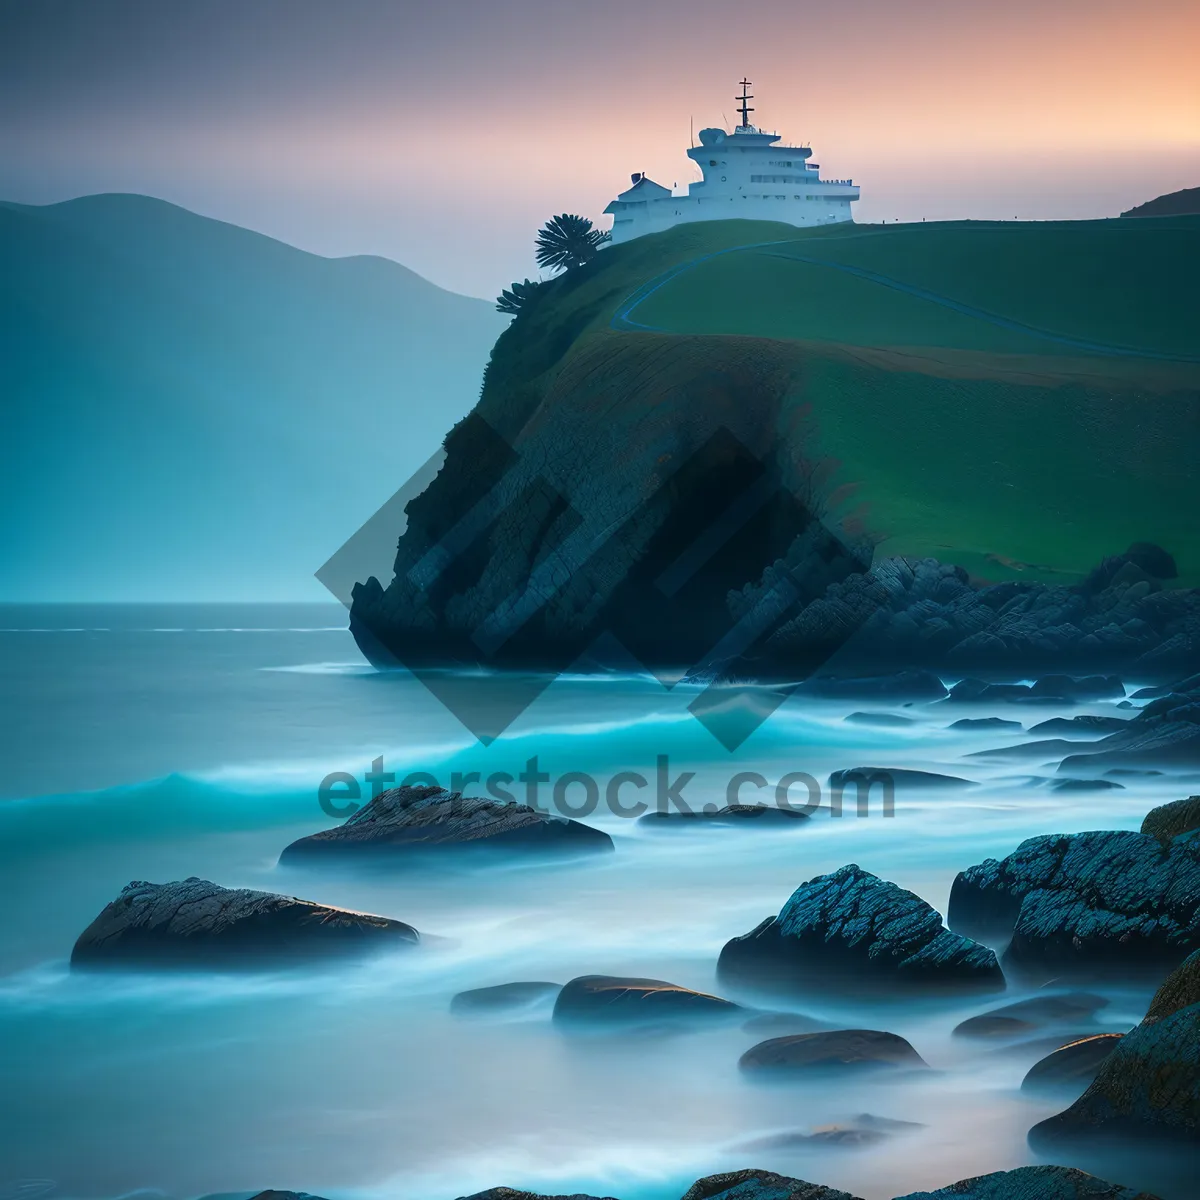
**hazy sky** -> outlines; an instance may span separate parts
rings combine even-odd
[[[513,278],[532,273],[531,235],[547,216],[567,209],[599,218],[606,203],[641,169],[667,185],[689,182],[688,130],[733,119],[735,83],[746,73],[754,83],[757,122],[812,145],[826,175],[855,178],[863,190],[857,218],[1102,217],[1163,192],[1200,182],[1200,0],[609,0],[595,5],[564,0],[70,0],[0,0],[0,198],[38,203],[99,191],[147,192],[325,254],[378,253],[397,259],[445,286],[490,298]]]

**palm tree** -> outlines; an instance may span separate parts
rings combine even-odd
[[[539,232],[536,241],[536,259],[539,267],[570,270],[588,262],[595,254],[599,246],[609,240],[611,234],[594,228],[589,219],[577,215],[563,214],[551,218]]]
[[[501,312],[516,315],[535,298],[537,291],[541,284],[530,280],[526,278],[523,282],[512,282],[510,289],[504,289],[496,302],[496,309]]]

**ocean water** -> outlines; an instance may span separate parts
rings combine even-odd
[[[500,1019],[451,1016],[450,998],[465,987],[593,973],[647,975],[713,991],[719,947],[779,908],[799,883],[851,861],[917,892],[943,911],[955,872],[1039,833],[1137,827],[1148,807],[1187,794],[1185,783],[1164,775],[1104,793],[1054,793],[1042,762],[990,763],[969,756],[1019,735],[948,731],[957,716],[1002,715],[1032,724],[1057,712],[789,701],[733,754],[686,711],[694,692],[635,674],[561,677],[491,746],[484,748],[410,675],[374,672],[357,653],[339,606],[0,607],[0,912],[0,1196],[118,1197],[142,1190],[179,1198],[290,1187],[334,1198],[448,1200],[497,1184],[648,1200],[675,1198],[701,1174],[753,1165],[828,1184],[874,1200],[1032,1161],[1025,1131],[1063,1104],[1021,1095],[1018,1083],[1042,1050],[1009,1053],[949,1036],[953,1025],[1001,1000],[795,1001],[790,1007],[844,1026],[888,1029],[909,1038],[932,1069],[889,1077],[765,1088],[738,1075],[737,1057],[759,1038],[737,1026],[674,1033],[578,1035],[552,1025],[548,1005]],[[979,785],[965,791],[898,792],[894,816],[821,810],[799,829],[655,829],[601,809],[587,819],[612,833],[616,853],[563,864],[440,865],[365,876],[280,869],[277,856],[291,840],[335,823],[318,802],[319,782],[332,771],[427,771],[448,784],[454,772],[521,772],[532,758],[551,779],[582,770],[603,784],[620,770],[642,773],[652,799],[661,758],[691,804],[722,803],[730,776],[751,769],[770,779],[860,765],[914,767],[965,776]],[[330,969],[253,974],[70,973],[72,941],[130,879],[162,881],[191,875],[382,913],[414,924],[426,938],[420,949]],[[765,1136],[837,1124],[864,1112],[921,1126],[868,1148],[752,1146]],[[1125,1030],[1141,1018],[1147,994],[1116,988],[1094,1027]],[[845,722],[851,710],[892,711],[913,723],[890,729]]]

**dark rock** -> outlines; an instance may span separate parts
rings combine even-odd
[[[270,1189],[261,1192],[252,1197],[251,1200],[322,1200],[324,1198],[303,1192]]]
[[[1114,1033],[1101,1033],[1071,1042],[1057,1049],[1030,1068],[1021,1084],[1022,1090],[1029,1091],[1071,1088],[1079,1092],[1096,1077],[1102,1064],[1124,1035]]]
[[[898,701],[931,702],[947,697],[947,690],[939,677],[928,670],[905,670],[892,675],[857,678],[819,677],[807,680],[798,691],[802,694],[831,699],[885,699]]]
[[[1028,1166],[964,1180],[933,1192],[910,1193],[895,1200],[1159,1200],[1149,1193],[1109,1183],[1079,1170],[1060,1166]]]
[[[485,1014],[524,1009],[558,994],[561,987],[558,983],[538,981],[527,982],[523,981],[466,990],[453,996],[450,1006],[451,1012],[458,1014]]]
[[[1029,730],[1030,734],[1077,736],[1082,737],[1103,735],[1125,728],[1129,723],[1127,719],[1114,717],[1087,715],[1079,715],[1071,718],[1053,718],[1033,726]]]
[[[773,1076],[788,1076],[801,1073],[858,1071],[901,1067],[924,1068],[928,1065],[905,1038],[883,1031],[852,1029],[790,1035],[761,1042],[745,1052],[739,1060],[739,1068],[745,1072]]]
[[[328,861],[397,861],[434,850],[499,849],[563,855],[610,851],[614,846],[608,834],[579,822],[551,817],[525,805],[464,796],[435,787],[400,787],[383,792],[340,825],[295,841],[283,851],[280,861],[287,865]]]
[[[1200,954],[1193,954],[1159,989],[1143,1022],[1119,1041],[1084,1094],[1065,1111],[1038,1124],[1030,1132],[1030,1145],[1036,1150],[1051,1150],[1082,1141],[1102,1145],[1125,1141],[1187,1145],[1193,1156],[1200,1143]]]
[[[793,1149],[806,1146],[819,1147],[860,1148],[879,1144],[898,1134],[910,1133],[914,1130],[926,1127],[922,1123],[886,1118],[863,1113],[848,1121],[816,1127],[810,1130],[796,1130],[755,1139],[738,1148],[747,1151]]]
[[[809,814],[799,808],[786,809],[766,804],[738,804],[723,807],[710,812],[703,809],[683,811],[674,809],[648,812],[638,818],[638,823],[660,828],[674,828],[683,825],[732,825],[743,827],[792,825],[809,819]]]
[[[829,777],[830,786],[836,791],[851,787],[861,790],[876,785],[885,786],[889,781],[896,788],[903,788],[908,791],[943,789],[960,789],[976,786],[975,781],[958,777],[912,769],[891,767],[860,766],[834,771]]]
[[[1126,692],[1120,679],[1115,676],[1090,676],[1083,678],[1074,678],[1063,675],[1049,675],[1038,679],[1030,689],[1031,696],[1058,698],[1080,701],[1092,701],[1125,698]]]
[[[1154,686],[1140,689],[1131,694],[1130,699],[1145,701],[1157,699],[1170,694],[1174,689],[1170,686]]]
[[[855,712],[848,715],[845,719],[846,723],[882,728],[903,727],[909,727],[915,724],[915,719],[898,714],[863,712]]]
[[[719,997],[660,980],[599,975],[580,976],[568,982],[559,993],[553,1011],[554,1021],[562,1023],[589,1023],[629,1025],[657,1024],[661,1022],[705,1022],[734,1018],[746,1014],[742,1007]]]
[[[1036,980],[1163,974],[1200,946],[1200,834],[1185,834],[1165,846],[1148,834],[1120,831],[1041,836],[1026,841],[1004,860],[990,859],[959,874],[953,883],[949,906],[950,928],[992,943],[1010,942],[1002,960],[1005,970]]]
[[[468,1197],[459,1198],[459,1200],[614,1200],[610,1197],[601,1198],[582,1194],[560,1195],[550,1196],[501,1186],[488,1189],[482,1192],[475,1193]]]
[[[225,888],[193,876],[185,880],[162,884],[137,881],[129,883],[78,938],[71,955],[72,966],[100,966],[134,963],[162,966],[196,965],[250,968],[384,950],[417,943],[420,937],[414,928],[395,920],[261,891]]]
[[[1093,792],[1111,790],[1123,790],[1125,785],[1111,779],[1060,778],[1053,781],[1051,785],[1053,790],[1061,792]]]
[[[1170,842],[1174,837],[1200,829],[1200,796],[1194,796],[1162,805],[1150,811],[1144,819],[1141,826],[1141,832],[1154,837],[1164,844]]]
[[[953,1031],[955,1036],[986,1038],[1017,1036],[1049,1024],[1071,1021],[1090,1016],[1109,1003],[1104,997],[1087,992],[1071,992],[1033,997],[998,1008],[963,1021]]]
[[[851,864],[801,885],[778,914],[750,932],[725,944],[717,966],[721,979],[758,986],[859,991],[875,988],[888,992],[910,989],[936,991],[1001,990],[1005,983],[993,951],[946,930],[938,913],[922,899]]]
[[[948,728],[967,731],[979,731],[1004,729],[1019,730],[1023,729],[1022,723],[1019,721],[995,717],[985,718],[962,718],[952,723]]]
[[[1145,778],[1162,776],[1163,772],[1151,769],[1127,768],[1112,768],[1104,772],[1106,777],[1117,778]]]
[[[846,1192],[755,1168],[712,1175],[699,1179],[690,1187],[680,1200],[861,1200]]]
[[[1080,743],[1059,739],[1045,739],[1032,742],[1007,745],[973,753],[966,757],[977,758],[1016,759],[1034,758],[1049,761],[1059,759],[1077,749]]]
[[[1186,766],[1200,765],[1200,700],[1189,694],[1173,692],[1148,704],[1123,728],[1091,744],[1086,752],[1071,754],[1060,764],[1059,771],[1066,774],[1102,773],[1106,768],[1143,766],[1159,768],[1165,765]]]

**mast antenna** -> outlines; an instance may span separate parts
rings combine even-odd
[[[741,97],[734,97],[740,101],[740,105],[737,111],[741,113],[742,118],[741,123],[741,128],[750,128],[748,117],[749,113],[756,111],[753,107],[748,106],[748,100],[754,98],[753,95],[748,93],[748,87],[753,85],[744,77],[740,84],[742,91]]]

